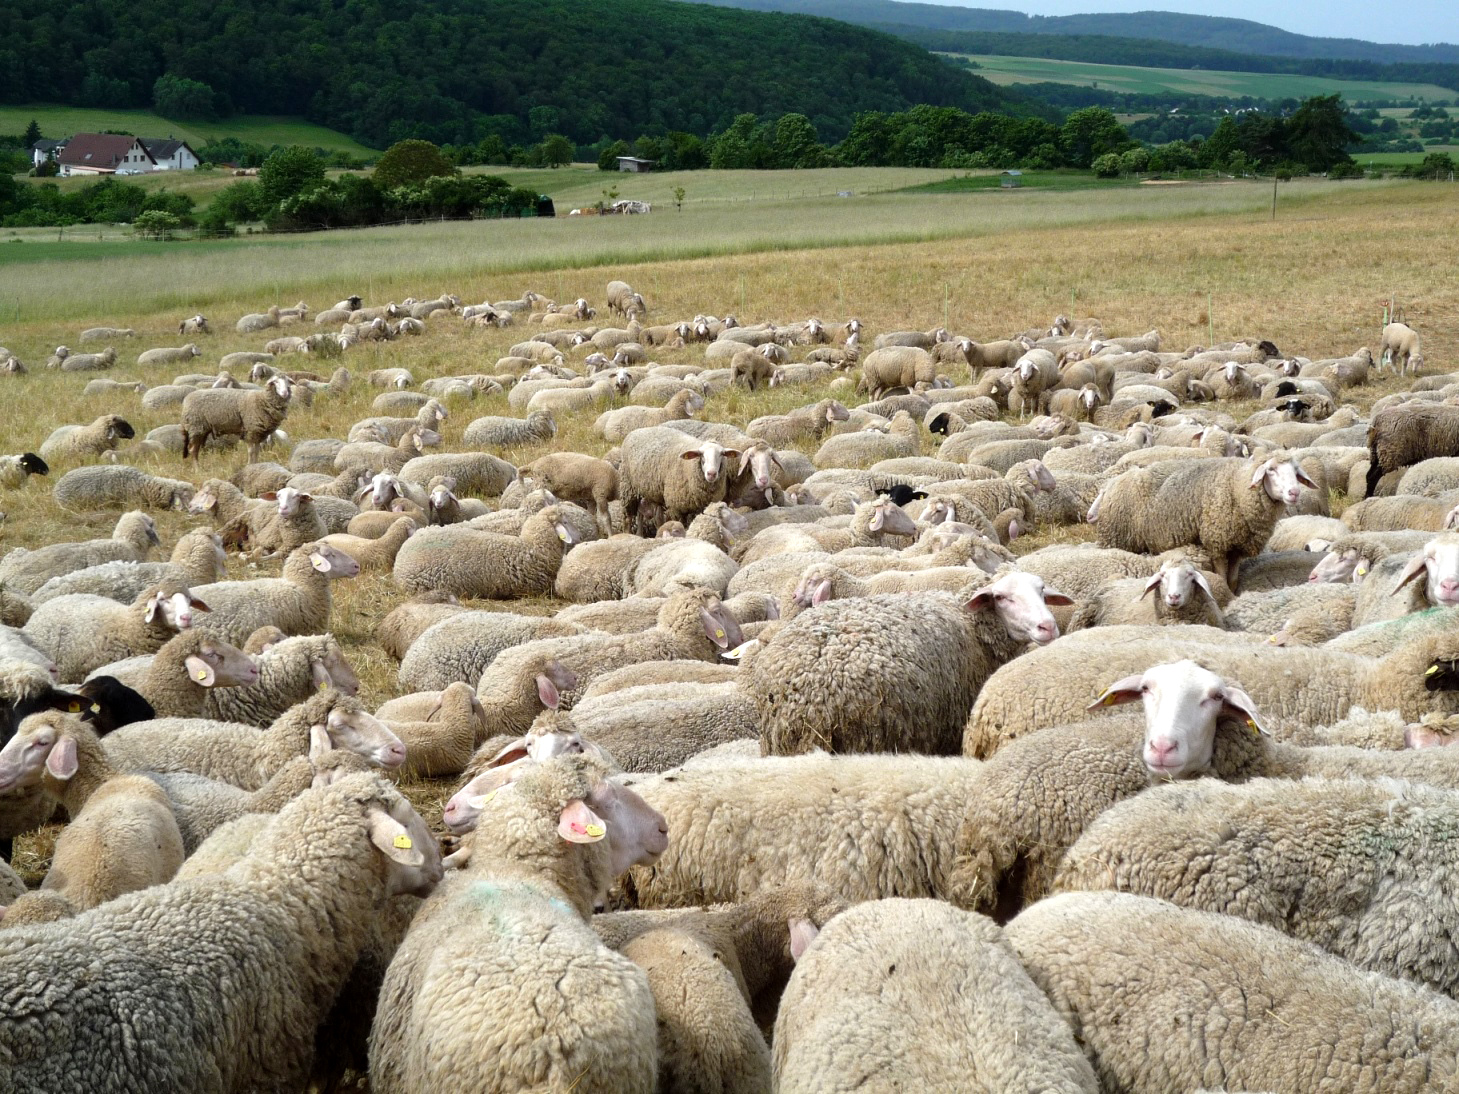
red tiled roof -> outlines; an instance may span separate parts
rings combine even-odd
[[[67,142],[57,161],[60,165],[105,170],[114,170],[135,147],[140,147],[138,138],[129,136],[105,134],[78,133]]]

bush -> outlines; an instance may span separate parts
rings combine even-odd
[[[1364,177],[1364,169],[1353,161],[1343,162],[1339,161],[1331,166],[1328,172],[1328,178],[1336,180],[1358,178]]]
[[[325,167],[323,161],[311,150],[298,145],[273,151],[259,169],[258,184],[263,198],[270,205],[274,205],[323,183],[325,179]]]
[[[411,139],[397,142],[382,155],[377,163],[374,177],[376,186],[383,191],[404,185],[421,182],[433,177],[455,175],[457,170],[442,153],[439,147],[428,141]]]
[[[158,209],[139,214],[133,223],[133,230],[139,238],[163,241],[170,240],[173,232],[181,226],[179,218],[170,213]]]
[[[631,155],[630,145],[626,141],[617,140],[606,146],[598,156],[597,164],[600,171],[611,172],[617,170],[617,161],[618,157]]]
[[[1119,176],[1121,169],[1121,161],[1120,156],[1114,153],[1106,153],[1093,160],[1091,166],[1098,178],[1114,178]]]

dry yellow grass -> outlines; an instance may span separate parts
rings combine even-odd
[[[1449,186],[1409,185],[1369,191],[1333,191],[1274,223],[1250,214],[1041,227],[1025,223],[970,239],[723,256],[603,269],[595,264],[513,276],[460,276],[454,256],[441,255],[442,275],[397,280],[384,250],[369,289],[377,300],[454,290],[467,300],[500,299],[533,287],[563,300],[583,295],[601,306],[604,282],[620,276],[645,292],[655,323],[703,312],[735,312],[744,322],[818,315],[830,322],[857,315],[873,330],[943,325],[981,339],[1001,337],[1067,312],[1101,317],[1110,333],[1135,334],[1157,326],[1174,347],[1253,334],[1271,338],[1285,352],[1324,357],[1376,345],[1382,306],[1395,295],[1422,336],[1430,371],[1450,370],[1459,346],[1459,207]],[[28,377],[1,376],[0,453],[34,450],[54,427],[119,410],[143,433],[178,419],[175,412],[143,413],[135,396],[84,398],[80,393],[90,376],[47,372],[42,366],[50,350],[93,323],[135,327],[139,337],[116,345],[123,362],[109,375],[163,384],[175,370],[139,368],[130,363],[146,347],[177,344],[178,311],[103,312],[65,308],[82,320],[34,320],[0,327],[0,342],[34,366]],[[423,337],[352,349],[344,361],[358,379],[347,397],[293,410],[284,426],[295,440],[345,433],[380,392],[362,380],[371,369],[403,364],[418,378],[488,370],[511,343],[531,336],[530,325],[499,331],[467,331],[455,320],[436,320]],[[395,694],[395,664],[373,644],[374,626],[402,598],[387,576],[337,583],[333,626],[362,679],[362,697],[372,706]],[[273,333],[240,337],[231,328],[239,314],[305,296],[318,308],[363,288],[353,267],[322,283],[312,266],[305,286],[281,277],[272,293],[240,299],[225,292],[202,304],[217,330],[190,371],[208,371],[225,352],[259,348]],[[69,466],[58,463],[51,476],[0,496],[5,547],[108,535],[116,513],[61,513],[51,501],[50,486]],[[704,416],[738,423],[812,400],[814,390],[780,390],[752,394],[736,390],[711,401]],[[563,421],[555,442],[501,453],[520,465],[549,450],[604,451],[588,412]],[[176,459],[141,461],[150,471],[195,480],[232,473],[245,458],[241,450],[206,457],[197,470]],[[514,413],[498,398],[452,403],[444,431],[447,450],[458,449],[462,428],[476,415]],[[32,885],[45,873],[56,828],[17,841],[17,867]],[[108,302],[123,294],[134,267],[121,257],[96,263],[91,273]],[[434,824],[452,787],[448,779],[407,783],[405,790]],[[167,545],[194,522],[183,513],[158,515]],[[657,355],[664,362],[698,361],[703,350],[694,347]],[[276,562],[253,570],[234,559],[230,576],[277,573]],[[553,609],[552,600],[513,603],[512,610],[539,613]],[[1359,396],[1364,405],[1392,382]]]

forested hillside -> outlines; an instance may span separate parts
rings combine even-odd
[[[679,130],[701,135],[727,127],[738,114],[805,113],[826,140],[843,136],[860,110],[897,111],[919,103],[1001,111],[1024,101],[897,38],[845,23],[660,0],[166,0],[9,0],[0,7],[0,103],[56,102],[85,106],[156,107],[181,119],[231,113],[301,115],[380,148],[408,135],[461,145],[495,134],[512,144],[558,132],[581,144],[658,130]]]
[[[696,0],[751,10],[807,13],[872,26],[897,26],[941,30],[1054,35],[1084,35],[1150,39],[1198,47],[1277,57],[1351,59],[1378,62],[1459,63],[1459,45],[1445,44],[1416,46],[1308,36],[1247,20],[1157,11],[1130,13],[1096,13],[1061,16],[1030,16],[1018,11],[885,0]],[[1454,25],[1435,27],[1435,35],[1455,35]],[[1320,8],[1314,8],[1314,17],[1320,20]]]

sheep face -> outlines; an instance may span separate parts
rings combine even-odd
[[[1362,556],[1356,548],[1348,548],[1341,551],[1330,551],[1314,568],[1308,578],[1309,583],[1331,583],[1360,582],[1369,572],[1370,562]]]
[[[311,544],[310,560],[314,569],[329,579],[354,577],[360,573],[360,565],[354,558],[336,548],[324,543]]]
[[[711,485],[718,481],[725,459],[738,459],[741,453],[737,450],[726,449],[714,441],[707,441],[696,448],[683,452],[680,458],[686,461],[697,461],[700,465],[700,472],[705,482]]]
[[[1187,561],[1172,565],[1168,565],[1148,580],[1140,599],[1157,590],[1159,599],[1171,609],[1180,609],[1188,603],[1197,590],[1215,604],[1215,596],[1203,574]]]
[[[253,658],[230,644],[218,640],[206,639],[199,646],[197,652],[185,658],[185,665],[190,679],[205,688],[239,686],[250,686],[258,681],[260,674],[256,663]]]
[[[1459,537],[1451,534],[1438,537],[1428,543],[1423,551],[1408,564],[1395,587],[1395,593],[1423,574],[1426,580],[1426,591],[1429,602],[1439,606],[1454,606],[1459,603]]]
[[[43,773],[49,773],[56,779],[65,780],[74,776],[78,768],[76,742],[63,732],[64,723],[57,714],[47,713],[26,718],[0,753],[0,793],[36,785],[41,781]]]
[[[302,507],[313,503],[313,495],[290,487],[285,487],[277,492],[271,491],[259,495],[260,499],[277,502],[279,518],[284,519],[291,518],[299,512]]]
[[[402,766],[406,757],[406,746],[385,724],[363,710],[351,709],[342,704],[331,710],[321,731],[327,736],[330,748],[351,752],[384,769],[395,770]],[[322,728],[316,725],[311,732],[316,735]]]
[[[1270,458],[1256,467],[1251,478],[1250,489],[1262,488],[1271,500],[1280,504],[1293,504],[1299,500],[1302,486],[1316,489],[1316,483],[1291,459]]]
[[[151,623],[160,615],[171,629],[178,631],[189,629],[193,624],[195,612],[207,612],[211,609],[202,601],[185,592],[176,592],[169,596],[160,591],[155,593],[147,600],[144,612],[144,622]]]
[[[352,696],[357,694],[361,682],[346,659],[341,648],[331,640],[322,654],[311,661],[311,676],[316,688],[321,690],[327,687],[333,687],[344,694]]]
[[[975,593],[965,606],[971,612],[994,610],[1012,638],[1045,646],[1059,636],[1060,630],[1047,605],[1072,605],[1071,597],[1045,587],[1044,582],[1034,574],[1013,572],[995,580]]]
[[[870,531],[891,535],[916,537],[917,529],[911,518],[890,499],[882,499],[872,504],[874,511],[869,524]]]
[[[1210,767],[1218,721],[1222,716],[1238,718],[1252,733],[1266,732],[1250,697],[1243,690],[1189,660],[1154,666],[1143,674],[1127,677],[1109,686],[1088,709],[1142,700],[1146,711],[1146,731],[1142,755],[1152,779],[1171,780],[1194,777],[1205,773]]]

